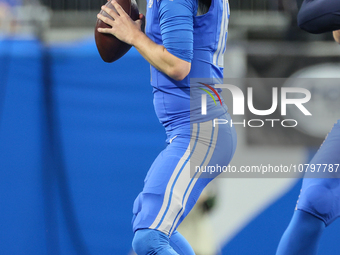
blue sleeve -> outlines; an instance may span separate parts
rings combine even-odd
[[[340,0],[304,0],[304,1],[298,14],[298,26],[302,29],[308,32],[313,33],[322,33],[336,30],[340,30]]]
[[[159,18],[161,34],[164,47],[172,54],[181,59],[190,62],[193,58],[193,19],[196,14],[197,10],[197,5],[196,0],[160,0],[159,7]]]

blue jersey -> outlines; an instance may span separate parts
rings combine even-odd
[[[223,55],[225,51],[229,19],[229,7],[228,0],[212,0],[211,5],[207,13],[197,17],[198,4],[196,0],[149,0],[147,7],[146,24],[146,35],[157,44],[164,45],[167,50],[174,55],[186,61],[191,62],[191,70],[188,76],[180,82],[173,79],[151,66],[151,84],[154,89],[154,104],[156,113],[160,121],[169,132],[190,121],[190,88],[194,85],[189,83],[192,78],[206,78],[219,79],[223,78]],[[227,107],[222,102],[217,107],[212,98],[208,97],[207,107],[210,114],[207,116],[200,116],[202,121],[215,118],[222,115],[227,111]],[[200,93],[206,93],[202,90],[196,90]],[[215,93],[215,100],[219,100]]]

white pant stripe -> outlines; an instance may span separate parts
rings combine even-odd
[[[185,211],[187,201],[191,192],[199,178],[201,174],[202,173],[198,173],[195,177],[195,178],[190,184],[190,186],[186,195],[185,196],[183,204],[183,209],[179,215],[178,216],[175,222],[173,223],[174,225],[173,229],[171,231],[170,236],[175,229],[175,227],[183,214]],[[214,152],[217,140],[218,133],[218,129],[219,125],[216,125],[213,132],[214,132],[211,144],[210,149],[207,156],[202,164],[202,166],[204,166],[208,165]],[[210,123],[205,123],[208,125],[210,124],[211,126],[213,125],[211,121]]]
[[[155,229],[158,225],[162,219],[168,205],[170,197],[171,188],[180,170],[190,155],[191,149],[189,143],[187,150],[179,161],[170,179],[165,192],[162,205],[160,210],[156,218],[149,228],[151,229]],[[194,124],[193,127],[193,131],[192,131],[190,143],[195,141],[197,134],[197,124]]]

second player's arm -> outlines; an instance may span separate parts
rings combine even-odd
[[[335,30],[337,31],[333,31],[333,36],[335,40],[339,45],[340,43],[340,30]]]

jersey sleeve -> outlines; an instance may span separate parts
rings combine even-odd
[[[340,0],[304,0],[304,1],[298,14],[298,26],[302,29],[308,32],[313,33],[322,33],[336,30],[340,29]]]
[[[159,5],[159,20],[160,28],[163,44],[167,51],[179,58],[186,61],[191,62],[193,58],[193,19],[196,14],[197,10],[197,5],[196,0],[160,0]]]

